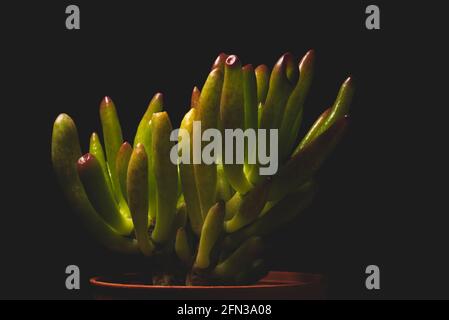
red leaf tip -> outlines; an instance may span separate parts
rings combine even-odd
[[[256,75],[266,75],[268,76],[270,71],[267,65],[263,64],[258,66],[255,68],[255,71]]]
[[[301,60],[299,64],[299,69],[301,70],[306,67],[312,65],[313,65],[315,58],[315,51],[312,49],[308,51]]]
[[[112,100],[109,96],[105,96],[102,100],[100,104],[100,109],[113,105],[113,101]]]
[[[231,55],[227,57],[225,62],[227,66],[233,67],[234,66],[238,65],[239,63],[239,58],[235,55]]]
[[[350,86],[348,85],[354,85],[354,81],[355,82],[353,77],[351,76],[350,76],[344,81],[344,85]]]
[[[125,142],[124,141],[120,147],[119,152],[123,152],[129,149],[132,149],[131,145],[126,141]]]
[[[94,159],[93,155],[89,153],[87,153],[78,159],[77,163],[77,167],[78,171],[80,171],[86,168]]]
[[[227,59],[228,55],[223,52],[218,55],[213,64],[211,69],[216,69],[214,68],[222,67],[225,60]]]
[[[242,69],[244,72],[250,72],[254,70],[252,64],[247,64],[243,66]]]

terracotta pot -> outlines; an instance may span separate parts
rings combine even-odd
[[[108,276],[106,277],[95,277],[89,280],[94,289],[94,295],[96,299],[174,299],[197,300],[207,300],[226,299],[239,300],[246,299],[250,300],[271,299],[284,300],[307,299],[324,299],[324,283],[322,275],[302,273],[272,271],[264,278],[254,285],[244,286],[157,286],[145,284],[146,281],[138,274],[125,274],[119,277]]]

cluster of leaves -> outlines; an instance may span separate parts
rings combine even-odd
[[[142,254],[152,259],[159,268],[158,272],[153,272],[153,283],[170,284],[180,279],[187,284],[243,284],[254,283],[268,271],[263,255],[263,238],[291,221],[311,203],[315,192],[314,175],[342,136],[347,125],[347,114],[354,90],[350,77],[343,84],[333,105],[325,110],[302,139],[298,137],[305,102],[313,76],[314,64],[314,51],[309,51],[298,64],[290,53],[284,54],[271,70],[263,64],[254,69],[251,65],[242,66],[236,55],[219,54],[201,90],[195,87],[192,94],[191,105],[180,126],[190,134],[190,148],[197,138],[193,134],[193,121],[201,121],[201,129],[278,129],[280,169],[274,176],[260,176],[261,163],[248,161],[250,154],[246,151],[244,164],[226,164],[218,159],[214,164],[173,163],[170,158],[172,125],[164,106],[162,93],[156,94],[151,101],[139,125],[132,145],[124,141],[115,105],[108,96],[101,101],[100,110],[104,148],[97,134],[92,133],[88,154],[82,155],[75,123],[67,114],[60,114],[54,123],[52,139],[52,157],[53,165],[66,196],[74,210],[80,214],[90,232],[104,245],[113,250],[130,254]],[[204,146],[205,141],[196,141]]]

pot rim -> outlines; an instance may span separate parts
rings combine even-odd
[[[121,289],[147,289],[174,290],[172,289],[181,290],[193,290],[198,291],[202,290],[219,289],[223,290],[230,289],[239,289],[248,290],[258,288],[272,288],[276,287],[289,288],[308,285],[319,282],[322,282],[323,278],[321,274],[280,271],[271,271],[266,278],[262,279],[261,284],[233,286],[226,286],[222,285],[216,286],[185,286],[177,285],[167,286],[144,284],[121,283],[114,281],[108,281],[107,276],[99,276],[93,277],[89,280],[90,284],[97,287]],[[123,276],[131,276],[136,275],[139,273],[124,273]],[[283,279],[270,279],[270,276],[273,277],[280,276],[285,278]]]

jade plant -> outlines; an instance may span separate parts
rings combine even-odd
[[[277,129],[279,168],[274,175],[261,175],[263,164],[257,157],[255,162],[248,161],[255,152],[245,149],[244,162],[226,163],[219,154],[213,164],[172,162],[169,154],[176,144],[171,137],[173,129],[160,92],[153,97],[139,124],[132,144],[124,141],[115,105],[108,96],[102,100],[99,110],[102,128],[103,145],[95,132],[91,135],[88,153],[82,155],[75,122],[66,114],[59,115],[54,123],[52,137],[52,162],[60,184],[71,206],[79,214],[92,235],[108,248],[126,254],[141,254],[150,262],[151,268],[148,272],[155,284],[219,285],[251,284],[263,277],[268,269],[264,256],[263,239],[279,230],[298,216],[311,202],[316,192],[315,173],[343,135],[348,122],[347,112],[355,89],[350,77],[343,83],[332,106],[322,113],[303,138],[299,136],[305,102],[314,73],[314,53],[311,49],[298,63],[290,53],[284,54],[270,70],[265,64],[254,68],[250,65],[242,65],[237,56],[220,54],[215,61],[202,89],[194,88],[189,109],[179,126],[189,134],[188,148],[193,152],[193,144],[208,145],[194,134],[194,121],[201,121],[201,131],[211,128],[224,129]],[[257,136],[268,144],[273,143],[265,136]],[[179,148],[178,155],[182,159],[184,149]]]

